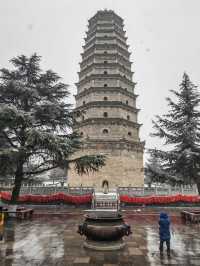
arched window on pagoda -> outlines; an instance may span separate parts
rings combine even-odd
[[[103,115],[105,118],[108,117],[108,113],[106,112],[104,112]]]
[[[104,100],[105,101],[109,100],[108,99],[105,95]]]
[[[104,134],[108,134],[108,129],[103,129],[102,133]]]
[[[132,136],[132,133],[130,132],[128,132],[128,136]]]
[[[130,116],[128,114],[127,116],[127,120],[130,120]]]

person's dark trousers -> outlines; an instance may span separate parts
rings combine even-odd
[[[170,254],[170,239],[166,239],[168,240],[160,240],[160,253],[163,253],[163,245],[165,241],[166,243],[167,249],[167,253]]]

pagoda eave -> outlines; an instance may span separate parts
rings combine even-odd
[[[86,119],[80,122],[76,121],[74,128],[80,128],[87,125],[101,124],[102,125],[120,125],[129,126],[138,129],[140,128],[142,124],[121,118],[114,118],[108,117],[106,118],[92,118]]]
[[[103,108],[105,107],[116,108],[120,108],[133,112],[137,114],[137,113],[141,110],[126,104],[120,101],[92,101],[94,102],[89,102],[84,105],[80,106],[81,107],[76,107],[75,110],[78,111],[87,110],[88,108],[95,107]]]
[[[120,87],[89,87],[89,88],[84,90],[83,92],[77,93],[77,95],[75,95],[76,99],[80,99],[80,98],[90,94],[90,93],[95,92],[100,92],[98,93],[105,92],[120,92],[122,94],[127,95],[127,96],[132,98],[135,99],[139,96],[126,90]]]
[[[134,86],[138,83],[133,82],[132,80],[128,79],[125,77],[119,74],[91,74],[90,76],[86,76],[85,78],[81,80],[77,83],[75,84],[78,86],[84,84],[89,81],[97,79],[101,80],[101,79],[105,80],[105,78],[108,79],[119,79],[130,85]]]
[[[145,142],[139,142],[128,140],[124,138],[114,140],[112,139],[98,139],[88,138],[90,137],[83,139],[83,147],[85,146],[88,148],[93,149],[98,149],[98,147],[102,149],[113,149],[113,147],[116,151],[117,149],[122,150],[132,149],[138,152],[143,152],[144,150]]]

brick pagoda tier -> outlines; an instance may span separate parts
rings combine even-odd
[[[133,73],[131,70],[130,54],[126,41],[125,32],[123,28],[123,19],[117,15],[112,11],[111,10],[98,11],[89,21],[88,30],[86,34],[85,43],[83,47],[82,60],[80,64],[79,81],[77,84],[76,109],[80,111],[82,115],[78,118],[76,128],[83,137],[84,143],[82,150],[76,156],[88,154],[107,154],[106,166],[102,168],[99,172],[87,175],[79,176],[71,170],[68,172],[68,183],[72,186],[94,186],[101,189],[103,180],[107,180],[110,188],[129,186],[143,186],[144,182],[143,163],[143,155],[144,143],[140,142],[139,135],[139,131],[140,125],[137,120],[138,112],[139,111],[136,107],[136,100],[137,96],[134,92],[135,84],[132,80]]]

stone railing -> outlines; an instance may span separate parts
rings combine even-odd
[[[159,195],[168,195],[183,194],[190,195],[188,194],[194,195],[198,194],[197,188],[195,186],[193,187],[186,187],[183,186],[179,187],[162,187],[164,188],[158,187],[150,187],[152,188],[146,187],[119,187],[118,190],[119,194],[126,194],[132,196],[140,196]]]
[[[81,187],[60,186],[44,186],[40,185],[34,186],[27,186],[23,185],[20,190],[20,194],[36,194],[40,195],[42,194],[47,195],[61,192],[63,193],[77,195],[88,194],[93,193],[94,189],[93,187],[85,187],[79,186]],[[0,190],[5,191],[11,191],[13,186],[12,185],[4,184],[0,184]]]
[[[120,195],[124,194],[132,196],[138,196],[159,195],[170,195],[179,194],[194,195],[198,194],[197,188],[195,186],[193,187],[186,187],[182,186],[180,187],[150,187],[152,188],[146,187],[118,187],[118,191]],[[41,185],[29,186],[23,185],[21,188],[21,194],[50,194],[57,193],[61,192],[69,194],[79,195],[91,193],[95,190],[93,187],[86,187],[82,186],[78,187],[64,186],[47,186]],[[12,185],[8,184],[1,184],[0,182],[0,190],[5,191],[11,191],[12,189]]]

